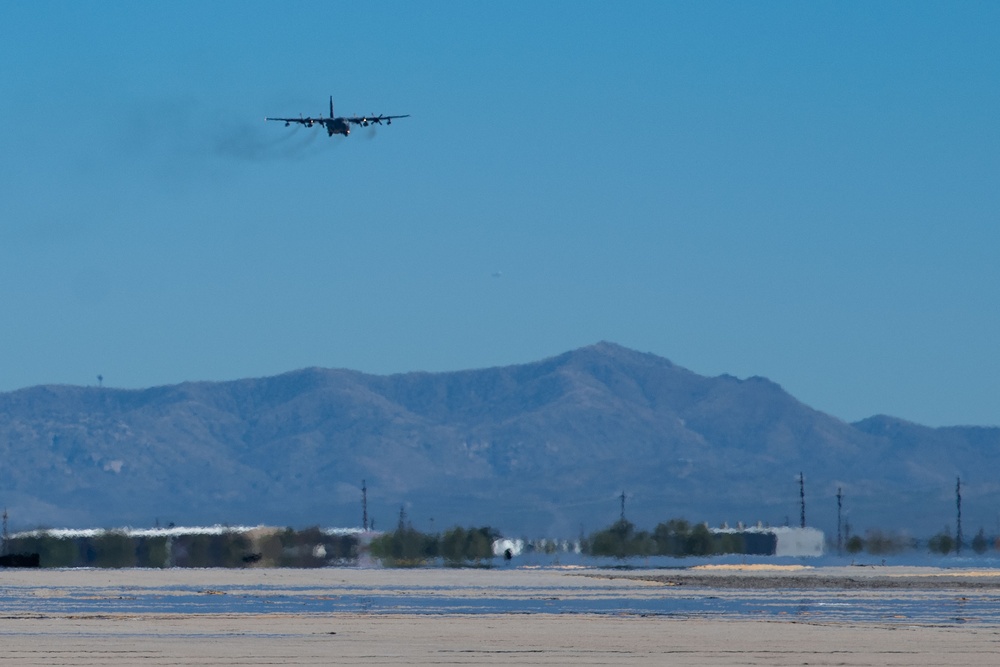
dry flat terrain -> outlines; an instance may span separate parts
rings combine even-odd
[[[994,665],[1000,652],[1000,626],[990,618],[952,618],[932,623],[893,616],[880,620],[832,620],[811,612],[792,613],[698,612],[643,614],[627,611],[636,604],[695,604],[702,600],[739,600],[747,594],[780,599],[792,579],[823,585],[822,597],[847,605],[888,595],[958,604],[993,601],[1000,572],[980,571],[826,568],[819,570],[709,570],[613,572],[586,570],[128,570],[0,571],[0,663],[16,665],[318,665],[329,664],[676,665]],[[517,612],[542,600],[557,609],[622,602],[622,612]],[[474,612],[440,612],[458,600]]]

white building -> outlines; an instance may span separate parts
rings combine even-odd
[[[717,534],[735,534],[743,536],[747,554],[793,557],[815,557],[823,555],[825,540],[824,532],[814,528],[778,527],[764,527],[759,524],[755,527],[710,529]]]
[[[777,537],[775,556],[808,557],[817,557],[823,555],[825,539],[824,533],[818,529],[810,528],[777,527],[768,529]]]

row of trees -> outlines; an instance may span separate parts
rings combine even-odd
[[[637,530],[633,524],[625,519],[621,519],[608,528],[597,532],[582,540],[581,551],[588,555],[619,558],[658,556],[703,556],[725,554],[774,554],[774,536],[764,533],[730,532],[713,533],[706,524],[692,524],[682,519],[675,519],[657,525],[652,532]],[[874,555],[889,555],[926,548],[931,552],[944,555],[958,551],[957,539],[946,529],[930,538],[926,544],[904,535],[875,529],[866,532],[864,536],[854,535],[846,540],[845,549],[850,555],[865,552]],[[968,545],[980,556],[991,549],[1000,549],[1000,538],[990,539],[981,528]]]
[[[64,538],[48,534],[9,538],[7,553],[39,554],[41,567],[152,567],[319,567],[356,562],[363,547],[355,535],[326,535],[317,526],[303,530],[288,529],[254,534],[229,531],[216,534],[165,536],[131,536],[121,531],[110,531],[91,537]],[[625,518],[580,540],[581,553],[600,557],[705,556],[721,554],[773,554],[776,539],[770,533],[712,532],[706,524],[692,524],[681,518],[658,524],[652,532],[638,529]],[[454,566],[485,566],[494,559],[493,544],[501,535],[492,527],[455,527],[440,534],[426,534],[414,529],[402,511],[397,529],[372,539],[369,554],[391,567],[412,567],[439,560]],[[925,548],[934,553],[947,554],[957,550],[956,540],[947,529],[923,543],[902,534],[875,530],[849,537],[843,547],[850,554],[888,555]],[[968,544],[978,555],[998,546],[981,528]]]
[[[110,531],[91,537],[66,538],[44,533],[34,536],[10,538],[7,546],[9,553],[38,553],[42,567],[101,567],[110,568],[133,567],[239,567],[252,566],[277,567],[318,567],[356,560],[358,555],[358,539],[352,535],[328,535],[314,527],[297,531],[290,528],[255,536],[233,531],[216,534],[199,534],[172,536],[131,536],[122,531]]]
[[[868,530],[864,537],[857,535],[849,536],[844,546],[848,554],[857,554],[863,551],[873,555],[888,555],[900,553],[904,551],[921,549],[921,544],[918,540],[903,535],[876,530]],[[930,552],[943,555],[959,551],[959,545],[956,537],[953,537],[947,528],[927,540],[926,547]],[[997,549],[997,540],[989,538],[981,527],[978,532],[968,544],[976,554],[981,555],[992,549]]]
[[[466,528],[456,527],[441,534],[428,534],[418,531],[407,521],[405,511],[401,510],[399,522],[395,531],[384,534],[372,540],[370,547],[370,554],[387,565],[397,567],[409,567],[418,566],[439,558],[449,565],[482,565],[494,558],[493,543],[501,537],[498,531],[487,526]]]
[[[693,525],[683,519],[674,519],[657,525],[653,532],[637,531],[632,523],[623,518],[608,528],[592,534],[581,545],[581,552],[596,556],[623,558],[641,556],[698,556],[733,553],[773,553],[773,535],[750,535],[739,533],[713,533],[704,523]],[[747,544],[752,539],[755,543]]]

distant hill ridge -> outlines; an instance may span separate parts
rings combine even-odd
[[[618,517],[620,492],[626,491],[628,518],[647,527],[678,515],[694,520],[782,522],[799,514],[797,473],[806,474],[808,523],[832,531],[836,528],[835,492],[843,487],[848,520],[860,531],[865,525],[933,532],[953,520],[955,477],[963,477],[966,526],[993,525],[1000,486],[985,475],[1000,463],[1000,429],[980,427],[929,428],[881,415],[851,425],[806,406],[766,378],[703,377],[658,356],[603,342],[536,362],[481,370],[377,376],[349,370],[310,368],[266,378],[218,382],[192,382],[140,390],[45,385],[0,394],[0,450],[3,472],[0,495],[17,527],[151,525],[155,522],[359,525],[361,480],[367,480],[369,509],[380,528],[394,525],[401,505],[421,529],[442,529],[455,524],[491,524],[511,533],[571,536],[606,525]]]

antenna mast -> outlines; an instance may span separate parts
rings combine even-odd
[[[363,521],[363,530],[368,533],[369,527],[368,515],[367,508],[367,495],[366,480],[363,480],[362,487],[362,499]]]
[[[837,496],[837,518],[838,522],[837,527],[837,547],[838,555],[840,555],[842,551],[842,531],[841,533],[842,525],[842,491],[841,487],[838,487]]]
[[[623,489],[621,496],[620,495],[621,507],[620,519],[623,523],[625,520],[625,505],[626,495]]]
[[[804,477],[802,472],[800,472],[799,480],[800,484],[800,527],[805,529],[806,525],[804,483]]]
[[[963,537],[962,529],[961,498],[961,480],[958,476],[956,486],[957,525],[955,550],[957,554],[961,552]]]

